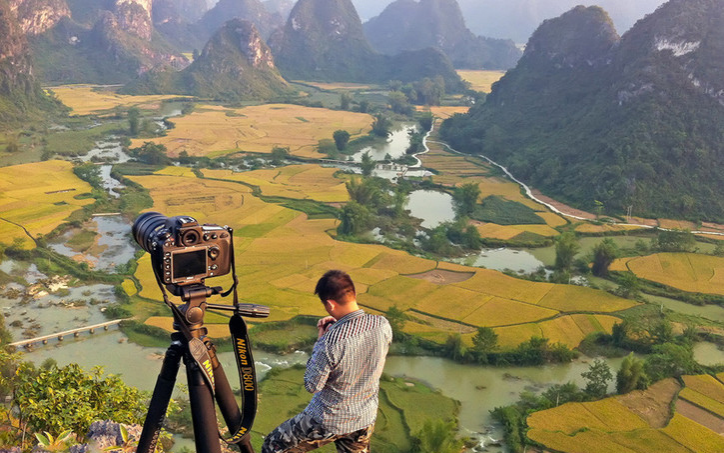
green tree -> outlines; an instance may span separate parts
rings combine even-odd
[[[343,110],[349,110],[352,99],[352,96],[348,93],[342,93],[340,96],[340,109]]]
[[[412,451],[415,453],[460,453],[463,447],[463,441],[456,438],[456,432],[455,423],[451,421],[445,421],[441,419],[427,419],[423,424],[422,429],[414,435],[414,445]]]
[[[573,263],[574,258],[580,249],[580,246],[574,233],[570,232],[565,232],[556,239],[556,244],[555,248],[556,252],[555,266],[557,269],[566,270],[570,269]]]
[[[166,154],[166,147],[160,144],[156,144],[152,142],[146,142],[139,148],[130,149],[132,155],[142,162],[151,165],[166,165],[170,164],[170,160]]]
[[[666,343],[659,345],[654,345],[652,349],[654,351],[646,358],[644,369],[646,373],[653,382],[669,377],[679,377],[686,374],[697,374],[702,371],[701,367],[694,359],[692,345],[680,345],[672,343]]]
[[[386,318],[390,324],[393,334],[393,338],[399,338],[403,335],[403,331],[406,320],[406,318],[402,310],[400,310],[396,305],[391,306],[386,313]]]
[[[341,151],[345,149],[348,143],[350,138],[350,133],[345,130],[336,130],[333,134],[333,138],[336,146],[339,151]]]
[[[138,135],[140,131],[140,110],[136,107],[132,107],[127,111],[127,116],[129,124],[129,135],[134,136],[134,137]]]
[[[466,355],[466,349],[462,337],[459,333],[455,333],[449,335],[446,341],[445,346],[446,357],[447,357],[453,360],[462,360]]]
[[[609,267],[618,256],[619,252],[618,247],[612,238],[605,238],[604,240],[596,245],[593,250],[593,258],[592,273],[597,276],[604,277],[608,275]]]
[[[373,172],[376,165],[376,161],[374,160],[369,152],[365,152],[362,156],[360,165],[362,170],[362,175],[367,177],[371,176]]]
[[[616,376],[616,389],[619,394],[624,394],[636,390],[643,390],[647,388],[649,384],[649,379],[644,370],[644,361],[635,357],[631,352],[623,361],[619,370]]]
[[[20,146],[19,146],[17,138],[13,137],[9,139],[7,144],[5,150],[8,153],[16,153],[20,151]]]
[[[420,153],[424,151],[424,134],[415,130],[410,130],[408,134],[409,138],[409,145],[406,150],[406,154],[416,154]]]
[[[587,371],[582,373],[581,375],[586,382],[585,393],[594,398],[597,399],[603,398],[608,392],[608,383],[613,377],[611,370],[607,363],[604,360],[596,359],[589,367]]]
[[[374,120],[372,126],[372,132],[373,134],[381,137],[385,137],[389,136],[392,125],[391,121],[386,117],[381,114],[374,115]]]
[[[369,210],[365,207],[354,201],[349,201],[342,209],[340,215],[340,224],[338,227],[338,233],[342,235],[356,235],[368,229],[371,223],[372,216]]]
[[[472,351],[476,359],[480,363],[487,363],[489,354],[495,351],[498,347],[498,336],[491,327],[479,327],[477,332],[473,337],[473,349]]]
[[[696,245],[696,236],[688,230],[665,230],[659,232],[652,246],[658,251],[665,252],[689,252],[693,251]]]
[[[290,147],[284,147],[274,146],[271,152],[271,156],[272,160],[271,161],[273,165],[281,165],[285,159],[290,156]]]
[[[60,368],[54,366],[46,370],[35,370],[30,364],[22,364],[16,374],[15,391],[12,405],[17,411],[21,426],[25,426],[33,432],[47,432],[57,436],[69,428],[77,435],[84,436],[93,421],[111,419],[118,423],[135,424],[142,423],[147,410],[146,402],[138,390],[124,384],[120,377],[112,375],[104,377],[102,368],[96,366],[90,374],[86,374],[76,363]]]
[[[470,217],[476,208],[481,191],[479,185],[475,183],[467,183],[455,188],[453,194],[453,202],[455,207],[456,213],[458,217]]]
[[[637,276],[631,272],[626,272],[617,280],[618,286],[616,292],[619,296],[629,298],[635,298],[639,296],[640,292],[640,283]]]
[[[399,114],[408,115],[412,113],[414,109],[412,105],[410,104],[407,96],[403,92],[397,91],[391,91],[388,95],[388,102],[392,111]]]
[[[434,123],[434,117],[433,113],[429,111],[426,111],[419,114],[418,122],[422,130],[425,132],[431,131]]]
[[[713,252],[714,256],[724,256],[724,240],[722,241],[718,241]]]

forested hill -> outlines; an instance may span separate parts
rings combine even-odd
[[[532,36],[518,65],[494,86],[485,103],[474,107],[468,114],[444,122],[442,134],[454,148],[470,153],[482,153],[509,167],[516,176],[556,198],[587,210],[593,208],[596,200],[603,202],[608,212],[624,212],[631,205],[635,215],[724,221],[724,78],[724,11],[719,0],[672,0],[641,21],[619,39],[607,14],[598,7],[577,7],[558,18],[545,21]]]
[[[512,40],[493,39],[474,35],[467,27],[457,0],[397,0],[392,3],[378,16],[371,19],[364,24],[364,31],[372,46],[381,53],[393,55],[405,50],[418,50],[430,47],[438,47],[446,54],[457,68],[476,69],[508,69],[515,66],[522,53]]]

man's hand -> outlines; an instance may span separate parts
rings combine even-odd
[[[320,319],[317,324],[318,332],[318,338],[319,338],[326,333],[326,332],[332,324],[336,322],[335,318],[331,316],[327,316],[325,317]]]

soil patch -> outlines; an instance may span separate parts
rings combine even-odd
[[[617,397],[618,401],[643,419],[653,428],[663,428],[668,424],[670,417],[670,404],[673,399],[681,388],[679,383],[672,378],[660,381],[643,391],[634,391],[622,396]]]
[[[407,277],[421,279],[440,285],[444,285],[463,282],[473,277],[476,273],[472,272],[457,272],[446,270],[437,269],[418,274],[412,275],[407,275]]]
[[[676,405],[676,411],[699,424],[706,427],[719,434],[724,434],[724,419],[721,418],[683,399],[678,399]]]

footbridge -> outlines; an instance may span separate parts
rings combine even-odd
[[[28,348],[37,343],[48,344],[49,340],[56,339],[59,341],[63,341],[64,337],[72,335],[77,338],[81,333],[86,332],[93,334],[96,330],[101,328],[107,330],[112,326],[117,325],[126,320],[127,319],[117,319],[94,325],[82,327],[49,335],[40,336],[35,338],[18,341],[9,344],[9,346],[22,347]]]

